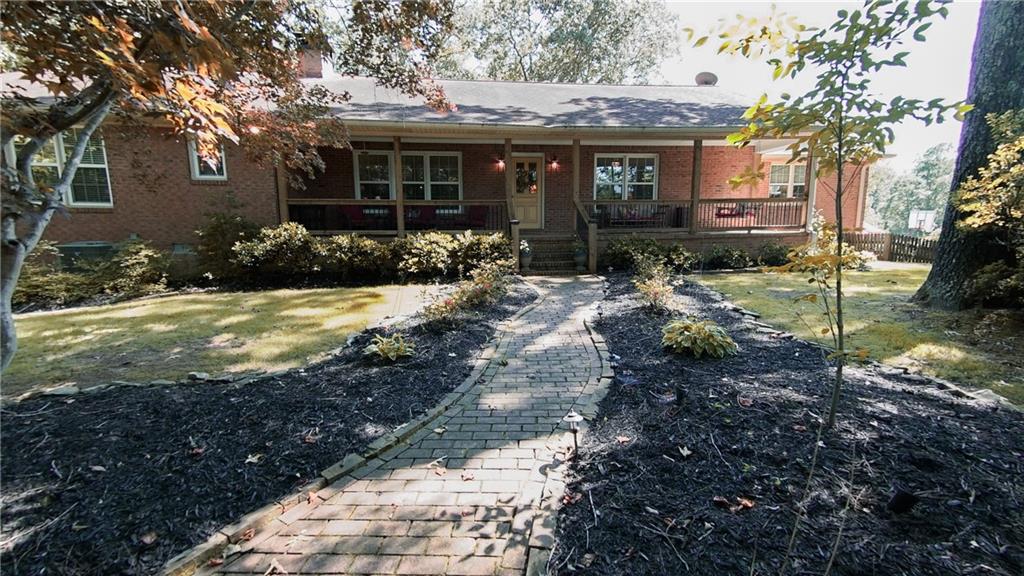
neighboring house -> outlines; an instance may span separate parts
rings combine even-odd
[[[441,81],[456,111],[441,114],[368,78],[321,77],[319,63],[306,59],[305,80],[352,94],[351,101],[332,111],[348,125],[352,149],[320,149],[327,170],[300,189],[289,188],[287,173],[250,164],[238,146],[224,145],[223,162],[216,170],[198,160],[193,145],[156,127],[105,125],[78,172],[68,204],[70,218],[55,217],[45,237],[59,243],[89,241],[116,242],[135,236],[186,252],[209,213],[234,205],[239,213],[262,225],[295,220],[318,234],[358,233],[386,237],[424,229],[514,232],[537,243],[549,242],[561,262],[575,236],[595,247],[626,233],[680,241],[699,249],[722,243],[754,248],[770,240],[790,244],[804,241],[814,209],[834,221],[834,176],[820,180],[804,164],[788,164],[787,140],[761,141],[742,149],[726,145],[725,137],[743,123],[741,117],[750,101],[713,86],[624,86],[472,81]],[[867,169],[848,165],[844,223],[850,229],[863,227]],[[749,168],[763,172],[761,183],[733,189],[727,180]],[[62,151],[57,147],[41,157],[39,168],[55,172],[61,169]]]

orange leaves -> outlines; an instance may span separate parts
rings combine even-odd
[[[719,496],[714,496],[711,502],[717,507],[729,510],[732,513],[736,513],[744,510],[751,509],[757,504],[754,500],[742,497],[736,497],[734,502],[725,497]]]

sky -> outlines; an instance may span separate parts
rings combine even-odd
[[[929,100],[940,97],[955,101],[966,99],[971,56],[980,3],[960,0],[949,6],[949,16],[946,20],[936,19],[922,43],[912,42],[905,49],[909,51],[906,68],[895,68],[873,79],[873,87],[886,101],[898,95]],[[719,77],[718,86],[756,98],[765,91],[773,98],[785,91],[795,92],[799,86],[813,86],[813,76],[802,82],[798,80],[772,81],[771,68],[762,62],[717,54],[712,41],[700,48],[683,47],[678,57],[668,60],[663,64],[661,84],[692,84],[698,71],[711,71]],[[886,151],[896,156],[885,161],[898,170],[906,170],[913,166],[915,158],[933,145],[947,141],[955,146],[959,139],[961,123],[952,120],[940,125],[927,126],[910,120],[895,129],[895,143]],[[757,15],[766,14],[771,6],[771,2],[695,2],[678,0],[667,2],[670,10],[679,16],[680,26],[693,28],[698,34],[712,29],[721,18],[735,18],[735,14]],[[861,2],[806,2],[774,2],[780,11],[797,16],[804,25],[825,26],[834,21],[837,9],[859,9]]]

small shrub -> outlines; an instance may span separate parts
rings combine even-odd
[[[1024,307],[1024,262],[1020,261],[1014,266],[1002,261],[984,266],[976,272],[966,286],[968,301],[988,306],[1020,308]]]
[[[237,242],[233,248],[235,256],[234,261],[241,269],[247,273],[260,275],[261,280],[276,282],[291,280],[303,280],[308,275],[318,271],[317,267],[320,262],[318,241],[301,225],[292,221],[277,226],[262,228],[254,238]]]
[[[237,279],[242,273],[242,269],[237,265],[233,248],[236,243],[255,237],[259,231],[259,226],[236,214],[216,213],[210,215],[206,224],[196,232],[199,239],[195,249],[200,273],[207,275],[218,281]]]
[[[378,360],[383,361],[395,362],[400,358],[413,356],[415,352],[415,348],[413,344],[405,341],[403,337],[399,332],[390,336],[385,337],[380,334],[375,335],[372,342],[364,349],[364,354],[368,356],[376,356]]]
[[[678,272],[688,272],[695,269],[700,260],[698,255],[688,250],[681,244],[674,244],[668,250],[665,259],[668,266],[672,269]]]
[[[400,271],[412,276],[430,278],[441,278],[453,275],[457,272],[457,264],[456,259],[459,242],[451,235],[439,232],[425,232],[409,235],[399,266]]]
[[[649,308],[655,310],[663,310],[667,308],[671,300],[673,293],[673,289],[666,277],[655,276],[647,279],[640,279],[634,280],[634,284],[644,305]]]
[[[787,256],[787,262],[775,270],[781,272],[802,272],[829,277],[834,273],[837,263],[835,256],[837,247],[837,236],[835,224],[827,223],[819,213],[813,221],[814,237],[811,241],[790,251]],[[874,260],[874,254],[867,251],[859,251],[850,244],[844,243],[842,249],[842,268],[848,270],[865,270],[870,261]]]
[[[688,353],[697,358],[707,355],[717,358],[722,358],[728,355],[735,355],[738,351],[738,347],[734,341],[722,327],[710,320],[700,321],[691,319],[681,320],[670,321],[663,329],[662,346],[676,353]]]
[[[315,267],[329,280],[346,281],[353,279],[390,279],[397,276],[396,247],[389,243],[380,242],[357,235],[338,235],[317,240],[317,263]]]
[[[605,255],[606,260],[611,266],[624,269],[635,269],[638,259],[652,259],[663,261],[667,250],[654,239],[635,236],[628,237],[616,239],[609,242]]]
[[[84,273],[66,272],[60,270],[57,265],[59,252],[54,243],[43,241],[27,256],[12,298],[12,303],[17,306],[23,306],[31,304],[46,306],[63,306],[91,298],[102,292],[102,287],[90,276]]]
[[[779,266],[785,264],[790,250],[788,246],[773,242],[769,242],[760,246],[757,253],[756,262],[759,266]]]
[[[167,268],[169,261],[167,255],[151,247],[148,243],[136,240],[123,243],[111,259],[98,263],[89,263],[85,265],[89,274],[105,293],[126,297],[137,297],[167,291]]]
[[[489,264],[484,264],[471,272],[471,277],[459,283],[451,295],[439,299],[425,307],[422,313],[428,322],[444,322],[449,323],[455,320],[460,311],[487,304],[495,301],[507,292],[509,278],[507,265],[502,262]]]
[[[510,243],[507,237],[501,233],[497,233],[486,235],[474,235],[468,231],[460,235],[455,236],[456,243],[455,258],[456,269],[460,276],[465,276],[481,266],[496,264],[511,269],[513,256]]]
[[[746,251],[738,248],[716,245],[711,251],[704,255],[702,262],[704,269],[708,270],[745,268],[751,265],[751,260]]]

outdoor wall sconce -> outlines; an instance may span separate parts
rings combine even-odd
[[[554,155],[549,162],[550,167],[553,169],[558,169],[559,165],[559,163],[557,155]]]
[[[505,163],[504,159],[500,158],[495,158],[495,162],[499,171],[503,171],[505,167]]]

